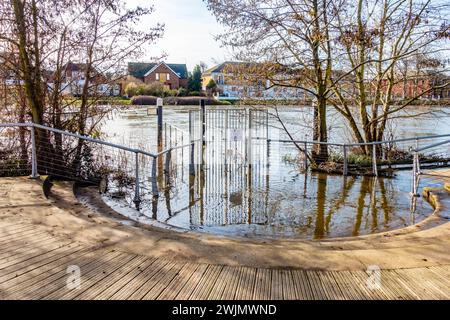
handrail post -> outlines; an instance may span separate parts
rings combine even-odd
[[[205,146],[206,144],[205,138],[206,128],[206,113],[205,100],[201,98],[200,103],[201,120],[202,126],[202,130],[201,134],[202,140],[202,146]]]
[[[373,157],[373,161],[372,159],[373,167],[373,174],[374,176],[378,176],[377,161],[376,144],[371,145],[373,146],[373,151],[372,149]]]
[[[307,142],[304,142],[304,169],[306,173],[308,166],[308,156],[307,151],[308,153],[307,148]]]
[[[133,201],[135,205],[137,210],[140,210],[140,205],[141,201],[140,196],[140,186],[139,167],[139,153],[137,152],[135,152],[135,192],[134,199]]]
[[[191,141],[190,152],[190,156],[189,173],[190,175],[195,176],[195,163],[194,165],[195,157],[195,142],[193,141]]]
[[[419,152],[415,151],[413,157],[413,173],[412,186],[411,195],[414,197],[418,197],[419,195],[417,194],[418,184],[419,168],[418,161],[418,153]]]
[[[347,147],[344,143],[343,148],[343,175],[346,176],[348,175],[348,164],[347,151]]]
[[[170,173],[170,169],[171,157],[172,148],[171,148],[167,151],[165,159],[165,163],[164,174],[166,175],[166,179],[168,177]]]
[[[35,128],[33,124],[31,127],[31,132],[32,152],[31,159],[32,171],[30,177],[30,178],[35,179],[37,179],[39,176],[37,168],[37,156],[36,147]]]
[[[163,100],[162,98],[158,98],[157,101],[157,130],[158,130],[157,134],[158,144],[160,144],[162,139],[163,121]]]
[[[157,156],[153,157],[152,166],[151,183],[152,181],[152,193],[154,197],[158,197],[159,195],[158,187],[157,182]]]

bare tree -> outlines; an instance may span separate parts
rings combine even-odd
[[[333,66],[331,42],[331,27],[336,18],[337,12],[332,9],[331,0],[271,0],[267,1],[249,0],[205,0],[217,19],[228,28],[226,33],[217,37],[223,44],[234,48],[238,60],[250,62],[259,62],[258,67],[247,73],[270,81],[270,86],[297,88],[302,89],[313,97],[314,116],[313,135],[314,140],[324,142],[328,141],[326,115],[327,105],[331,90],[330,86]],[[327,145],[316,144],[313,150],[313,157],[316,162],[326,161],[328,157]],[[341,1],[334,1],[335,5],[339,6]]]
[[[333,10],[339,11],[335,24],[336,40],[333,45],[335,57],[339,57],[340,64],[334,69],[340,71],[333,74],[332,84],[334,96],[330,101],[333,105],[347,121],[357,142],[383,141],[388,120],[416,100],[427,95],[436,88],[432,85],[410,94],[406,93],[407,84],[422,75],[430,79],[431,73],[422,73],[430,66],[432,61],[436,61],[439,53],[446,50],[446,46],[439,47],[448,37],[449,28],[445,23],[445,15],[448,5],[435,1],[436,5],[430,0],[423,2],[416,1],[380,0],[372,2],[359,0],[352,6],[350,0],[343,8],[335,6]],[[402,91],[404,100],[399,103],[395,98],[394,91]],[[364,151],[369,154],[372,149],[367,147]],[[441,72],[446,71],[442,67]]]

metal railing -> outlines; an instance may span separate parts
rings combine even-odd
[[[335,173],[340,172],[345,175],[360,171],[364,168],[364,173],[379,176],[380,170],[409,169],[415,165],[414,157],[420,157],[423,163],[433,166],[437,163],[444,165],[450,162],[450,150],[445,148],[438,148],[447,144],[450,134],[444,134],[442,135],[422,136],[381,141],[364,143],[344,143],[322,142],[306,140],[273,139],[271,138],[267,139],[270,144],[276,143],[285,144],[295,144],[301,156],[301,161],[305,169],[312,166],[320,167],[320,164],[338,164],[340,167],[335,170]],[[327,155],[321,155],[320,152],[312,153],[314,148],[320,149],[320,146],[326,146]],[[252,139],[260,139],[262,138],[256,137]]]
[[[181,152],[180,160],[185,159],[183,149],[187,148],[191,151],[198,140],[193,140],[183,144],[169,145],[161,151],[155,153],[112,143],[82,135],[32,123],[5,123],[0,125],[0,175],[14,175],[21,176],[29,174],[31,178],[38,178],[40,174],[96,184],[107,183],[112,184],[111,189],[120,192],[139,209],[142,201],[142,191],[147,189],[153,197],[157,197],[159,193],[158,176],[162,174],[170,178],[172,161],[177,152]],[[147,180],[151,186],[147,186]],[[108,181],[104,182],[105,176]],[[129,185],[134,187],[130,190]]]
[[[189,174],[196,175],[194,163],[203,163],[203,157],[198,155],[204,144],[219,138],[209,139],[205,134],[205,118],[200,115],[199,128],[189,127],[189,132],[167,123],[162,130],[167,137],[156,153],[116,144],[69,132],[31,123],[10,123],[0,124],[0,175],[29,175],[33,178],[37,178],[39,174],[48,175],[98,184],[106,183],[108,189],[126,198],[127,202],[133,203],[138,210],[144,197],[158,197],[161,188],[170,183],[171,174],[177,171],[170,169],[178,163],[189,163]],[[297,148],[290,148],[291,152],[302,155],[301,161],[306,169],[313,166],[321,166],[320,162],[337,163],[340,167],[336,170],[346,176],[363,168],[375,175],[386,169],[398,169],[412,167],[413,173],[412,194],[416,195],[422,166],[448,165],[450,161],[450,134],[407,138],[368,143],[335,143],[300,140],[273,139],[266,133],[256,132],[246,137],[250,139],[262,139],[268,142],[257,152],[269,152],[274,143],[285,144],[296,144]],[[320,154],[313,154],[313,149],[325,145],[328,155],[322,159]],[[251,156],[245,160],[251,162],[253,157]],[[227,139],[226,134],[219,139]],[[158,177],[165,177],[162,182]]]
[[[447,148],[450,152],[450,139],[442,141],[439,142],[413,149],[412,151],[414,155],[413,158],[412,179],[411,196],[417,197],[419,196],[418,189],[419,188],[420,176],[422,174],[421,167],[421,156],[425,151],[442,149],[443,146],[447,146]],[[447,166],[448,162],[444,160]]]

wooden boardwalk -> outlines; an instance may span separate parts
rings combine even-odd
[[[259,268],[193,263],[133,254],[108,248],[95,248],[53,235],[39,226],[0,218],[0,299],[7,299],[450,299],[450,265],[404,269],[381,270],[380,286],[370,286],[371,280],[365,271],[332,271]],[[72,288],[70,266],[77,266],[80,271],[80,287]]]

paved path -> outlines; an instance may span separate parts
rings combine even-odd
[[[160,253],[157,248],[157,242],[162,242],[167,233],[151,243],[150,249],[136,253],[132,245],[125,245],[115,238],[124,239],[129,236],[130,228],[116,223],[111,223],[110,218],[92,216],[87,208],[72,200],[75,208],[67,209],[61,205],[57,195],[50,201],[37,194],[40,187],[39,182],[22,178],[12,179],[0,179],[0,298],[27,299],[450,299],[450,264],[448,260],[448,235],[439,239],[443,247],[436,247],[431,241],[433,234],[424,237],[434,251],[435,261],[415,261],[413,265],[408,259],[398,255],[398,267],[381,269],[378,284],[376,272],[370,278],[365,269],[351,263],[343,270],[336,268],[312,268],[301,265],[297,267],[267,267],[241,263],[205,262],[201,259],[188,259],[172,252]],[[79,289],[66,284],[72,279],[71,266],[77,266],[82,274]],[[365,254],[384,255],[383,250],[391,250],[388,241]],[[331,243],[329,249],[323,252],[324,257],[330,252],[339,255],[340,251],[334,252],[332,248],[350,245],[345,241]],[[358,248],[358,242],[352,242],[353,248]],[[328,245],[319,242],[316,247]],[[366,246],[370,240],[361,242]],[[399,244],[406,240],[400,237]],[[148,236],[148,242],[154,241]],[[102,236],[105,241],[98,241]]]

